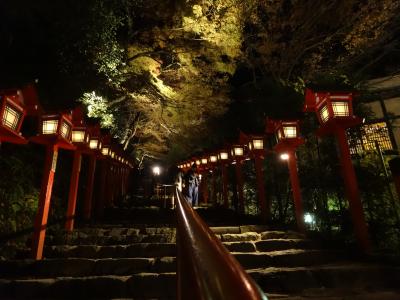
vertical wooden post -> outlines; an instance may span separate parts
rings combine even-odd
[[[259,155],[256,155],[254,159],[255,165],[256,176],[257,186],[258,198],[259,206],[261,214],[261,218],[263,222],[266,222],[267,220],[270,216],[270,207],[269,202],[267,206],[267,201],[266,197],[265,190],[264,176],[262,168],[263,162],[263,157]]]
[[[107,181],[108,163],[106,159],[103,159],[100,164],[100,179],[99,194],[98,201],[96,201],[95,212],[96,210],[96,218],[100,218],[103,216],[105,203],[107,194],[107,185],[108,185]]]
[[[50,206],[52,190],[58,155],[58,146],[54,145],[47,145],[46,150],[45,163],[43,172],[39,202],[37,215],[35,220],[33,240],[32,241],[32,255],[34,259],[38,260],[42,259],[43,255],[43,250],[45,239],[48,216]]]
[[[239,201],[238,206],[239,213],[245,214],[244,205],[244,193],[243,189],[244,185],[242,167],[243,161],[238,159],[239,160],[236,160],[235,168],[236,176],[236,182],[238,198]]]
[[[70,183],[67,213],[66,217],[65,230],[68,231],[72,231],[74,227],[74,223],[76,206],[77,195],[78,191],[79,181],[81,165],[81,161],[82,155],[80,151],[76,150],[73,155],[73,163],[71,176]]]
[[[304,216],[300,186],[298,175],[297,166],[297,161],[295,151],[291,150],[292,151],[288,151],[288,165],[293,196],[295,211],[298,230],[301,232],[305,232]]]
[[[208,189],[208,171],[205,171],[203,174],[202,178],[201,187],[203,198],[203,203],[206,204],[208,203],[209,194]]]
[[[91,217],[92,204],[93,192],[95,175],[96,165],[96,156],[92,153],[89,157],[88,175],[87,180],[85,195],[83,213],[83,218],[88,221]]]
[[[222,185],[222,191],[224,207],[227,208],[229,208],[228,194],[228,181],[227,172],[227,168],[226,164],[222,163],[221,166]]]
[[[339,146],[340,154],[340,159],[342,167],[342,171],[344,180],[346,195],[349,202],[350,212],[351,214],[357,240],[361,248],[366,252],[371,252],[371,244],[369,238],[367,226],[364,215],[355,172],[351,159],[351,156],[347,140],[345,129],[341,128],[337,128],[335,134],[337,138]]]

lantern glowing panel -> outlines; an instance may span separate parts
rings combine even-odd
[[[297,130],[296,126],[288,126],[283,124],[283,129],[285,138],[296,138],[297,136]]]
[[[85,131],[83,130],[73,130],[72,133],[72,142],[77,143],[83,143],[85,140]]]
[[[110,155],[109,154],[109,150],[111,150],[107,147],[103,147],[102,150],[102,154],[106,156]]]
[[[196,160],[196,165],[200,165],[201,163],[201,161],[200,160]]]
[[[202,158],[201,161],[202,164],[207,164],[207,158]]]
[[[350,115],[348,102],[342,101],[332,101],[332,105],[334,116],[339,116],[341,117]]]
[[[319,112],[321,120],[323,121],[321,122],[325,122],[328,121],[329,117],[329,113],[327,105],[326,105],[322,107]]]
[[[89,144],[89,148],[92,149],[97,149],[99,144],[99,140],[97,139],[91,139]]]
[[[222,152],[220,152],[219,157],[220,160],[227,160],[228,158],[228,153],[224,151]]]
[[[59,120],[57,119],[52,119],[50,120],[43,120],[42,125],[42,134],[55,134],[57,133],[57,129]]]
[[[252,144],[253,147],[251,147],[255,150],[263,150],[264,148],[264,144],[262,139],[253,139]]]
[[[63,138],[68,139],[71,128],[71,125],[70,125],[64,121],[63,123],[62,121],[61,131],[61,135]]]
[[[19,123],[19,121],[22,115],[22,113],[18,111],[11,106],[7,103],[2,117],[2,125],[9,128],[10,129],[16,131]]]
[[[244,151],[243,147],[239,146],[235,146],[233,149],[233,152],[235,156],[243,156],[244,152]]]
[[[213,155],[211,155],[210,158],[210,162],[214,163],[217,162],[217,156]]]

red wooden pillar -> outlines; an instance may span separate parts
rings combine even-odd
[[[298,175],[297,165],[297,161],[295,151],[289,149],[288,153],[288,165],[291,184],[294,203],[296,219],[298,230],[301,232],[305,232],[304,215],[303,209],[301,192],[299,180]]]
[[[98,201],[96,201],[95,207],[96,214],[96,218],[100,218],[103,216],[105,203],[107,194],[107,181],[108,163],[106,159],[103,159],[100,164],[100,179],[99,194]]]
[[[216,188],[216,176],[215,171],[216,173],[216,169],[215,167],[212,174],[211,183],[211,200],[214,206],[217,206]]]
[[[228,193],[228,182],[227,171],[227,167],[225,163],[221,164],[221,168],[222,184],[222,193],[224,206],[225,208],[229,208]]]
[[[334,131],[338,141],[340,154],[340,158],[345,187],[346,195],[347,199],[348,199],[356,236],[362,248],[367,252],[371,252],[371,246],[369,238],[368,231],[364,215],[355,172],[351,159],[351,155],[347,141],[346,133],[344,128],[338,128]]]
[[[68,231],[72,231],[74,227],[75,212],[79,181],[82,155],[80,151],[76,150],[73,156],[73,163],[70,183],[68,203],[67,213],[66,217],[65,230]]]
[[[243,189],[244,185],[243,175],[242,168],[243,160],[237,159],[236,162],[235,166],[236,178],[236,184],[238,199],[238,210],[240,213],[244,213],[244,193]]]
[[[94,154],[90,154],[89,157],[88,175],[85,194],[83,212],[83,218],[88,221],[91,217],[92,204],[93,192],[95,175],[96,165],[96,157]]]
[[[208,184],[208,171],[206,171],[203,173],[201,185],[202,187],[203,201],[204,204],[207,204],[209,199]]]
[[[47,145],[46,148],[46,152],[44,169],[39,200],[38,212],[35,220],[33,240],[32,241],[32,254],[34,259],[38,260],[42,259],[43,253],[48,216],[49,211],[53,185],[56,168],[58,153],[58,145]]]
[[[270,216],[270,203],[267,204],[265,189],[264,176],[262,168],[263,162],[263,157],[257,154],[254,158],[256,175],[257,187],[258,197],[260,210],[261,214],[261,218],[263,222],[266,222],[267,220]]]

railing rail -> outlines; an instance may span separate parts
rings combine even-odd
[[[177,229],[178,235],[177,245],[178,249],[177,284],[177,300],[184,300],[190,299],[197,300],[267,300],[267,297],[253,280],[246,272],[237,261],[228,251],[207,225],[189,205],[186,201],[185,197],[176,189]]]

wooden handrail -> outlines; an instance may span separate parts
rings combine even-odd
[[[178,253],[177,257],[178,261],[177,272],[177,299],[180,300],[252,300],[267,300],[267,297],[253,280],[246,272],[237,261],[228,251],[207,225],[189,205],[183,195],[176,189],[177,208],[177,241]]]

